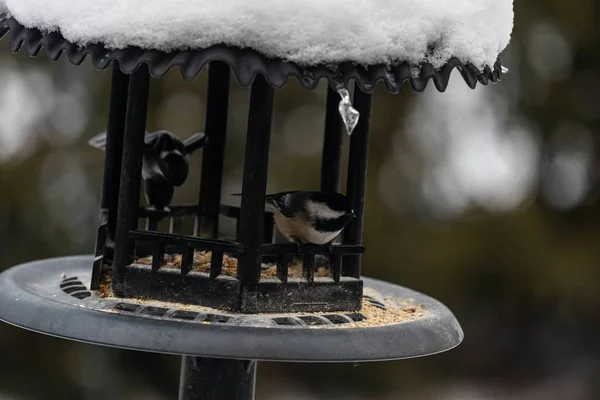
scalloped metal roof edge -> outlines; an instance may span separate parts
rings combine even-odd
[[[94,67],[104,71],[115,59],[123,73],[132,74],[141,64],[146,64],[152,77],[161,79],[172,67],[179,67],[183,79],[187,81],[194,80],[209,62],[218,61],[228,64],[239,84],[243,86],[249,86],[257,74],[262,74],[273,88],[282,88],[290,76],[296,76],[303,87],[310,90],[314,89],[323,77],[332,84],[337,81],[346,84],[353,80],[357,83],[362,91],[371,93],[378,82],[383,82],[390,93],[398,93],[407,81],[415,92],[422,92],[431,79],[440,92],[444,92],[447,88],[452,71],[457,68],[468,86],[474,90],[478,82],[486,86],[490,82],[498,82],[502,77],[502,68],[500,60],[495,63],[493,71],[488,65],[482,72],[472,64],[464,64],[456,58],[452,58],[440,69],[436,70],[429,63],[418,66],[402,63],[394,66],[378,65],[366,67],[349,62],[341,63],[334,70],[325,66],[303,67],[282,60],[268,58],[253,50],[222,46],[217,46],[202,50],[192,50],[167,53],[155,50],[146,50],[136,47],[117,50],[106,49],[102,44],[93,44],[82,47],[68,41],[59,32],[52,32],[45,34],[39,30],[26,28],[13,18],[0,18],[0,39],[11,32],[10,46],[13,53],[17,53],[24,47],[30,57],[36,56],[44,48],[50,60],[55,61],[65,52],[71,65],[80,65],[89,54]],[[419,71],[418,76],[412,74],[416,67]]]

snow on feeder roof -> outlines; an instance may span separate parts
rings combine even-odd
[[[290,61],[300,66],[329,65],[348,61],[363,65],[386,64],[404,62],[413,64],[430,63],[436,69],[441,67],[453,57],[482,69],[494,66],[498,56],[509,43],[513,25],[513,0],[302,0],[268,1],[226,0],[173,0],[167,3],[161,0],[45,0],[0,0],[0,13],[3,7],[23,26],[47,32],[59,31],[66,40],[82,46],[100,42],[111,50],[134,46],[143,49],[170,52],[177,50],[197,50],[219,45],[253,49],[266,57]]]

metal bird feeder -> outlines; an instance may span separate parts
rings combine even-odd
[[[111,51],[99,43],[81,47],[67,41],[57,32],[47,33],[23,27],[15,18],[0,20],[0,38],[9,33],[13,53],[22,49],[34,57],[44,48],[51,61],[65,53],[71,63],[79,66],[87,55],[99,70],[112,66],[110,105],[106,135],[104,173],[101,200],[101,214],[94,257],[69,257],[44,260],[15,267],[0,275],[0,319],[18,326],[73,340],[132,349],[183,355],[180,399],[253,399],[256,360],[351,362],[397,359],[431,354],[454,348],[464,336],[453,314],[437,300],[402,287],[362,277],[363,218],[372,91],[381,80],[390,92],[397,93],[406,81],[416,91],[423,91],[430,79],[441,92],[446,89],[451,72],[457,67],[469,87],[501,79],[501,64],[483,71],[454,59],[438,70],[425,63],[416,77],[410,65],[360,67],[346,62],[333,69],[324,66],[303,68],[288,62],[267,58],[251,50],[220,46],[203,50],[168,53],[132,48]],[[354,107],[361,116],[351,137],[346,192],[358,217],[345,229],[341,243],[331,246],[304,245],[301,276],[290,276],[288,265],[297,248],[292,244],[274,244],[273,215],[264,211],[274,92],[294,75],[305,89],[314,89],[322,77],[329,82],[321,175],[321,191],[340,191],[341,152],[344,138],[335,85],[354,86]],[[157,208],[139,204],[149,88],[152,78],[159,79],[172,67],[179,67],[184,80],[192,80],[208,69],[205,135],[209,138],[204,149],[198,203]],[[231,73],[240,85],[251,87],[241,201],[239,206],[223,204],[221,193]],[[219,217],[236,219],[236,240],[219,237]],[[209,270],[194,271],[194,258],[199,251],[211,253]],[[328,276],[315,276],[315,256],[324,255],[329,261]],[[391,313],[388,323],[370,320],[369,308]],[[223,273],[223,258],[237,260],[237,271],[233,277]],[[184,218],[195,219],[194,234],[184,235],[179,229]],[[266,259],[274,260],[275,276],[265,277],[261,272]],[[165,255],[179,255],[179,268],[166,268]],[[139,263],[139,248],[151,255],[150,263]],[[168,232],[158,232],[159,221],[170,220]],[[104,283],[113,288],[109,297],[98,291]],[[414,299],[415,306],[401,303],[408,298]],[[392,310],[401,310],[403,320]]]

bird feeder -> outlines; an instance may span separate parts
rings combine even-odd
[[[81,64],[87,56],[98,70],[113,68],[104,149],[104,175],[95,255],[91,257],[69,257],[44,260],[15,267],[0,275],[0,318],[8,323],[64,338],[124,348],[184,355],[180,399],[220,398],[253,398],[256,360],[317,361],[351,361],[384,360],[420,356],[447,350],[459,344],[464,336],[453,314],[440,302],[409,289],[362,276],[363,230],[372,91],[379,82],[394,94],[407,86],[420,93],[431,80],[439,91],[445,91],[453,69],[457,69],[469,87],[499,81],[503,72],[497,54],[507,44],[472,41],[456,42],[442,34],[426,43],[419,60],[402,59],[402,50],[386,50],[385,54],[355,52],[353,47],[337,59],[313,56],[305,60],[302,45],[294,52],[259,44],[237,43],[234,37],[220,40],[202,37],[207,33],[199,29],[183,35],[169,24],[156,28],[167,36],[135,36],[139,17],[115,14],[102,2],[94,9],[105,17],[115,17],[116,25],[105,31],[92,22],[88,32],[77,30],[87,25],[72,15],[61,16],[64,0],[48,0],[49,13],[26,2],[14,4],[7,0],[0,26],[0,38],[9,33],[12,52],[23,50],[33,57],[44,48],[50,60],[56,60],[64,53],[73,66]],[[328,83],[320,191],[337,193],[340,189],[341,158],[346,126],[351,133],[345,194],[352,202],[357,218],[344,230],[340,242],[330,246],[304,245],[299,270],[289,266],[297,248],[292,244],[274,243],[274,216],[265,209],[272,115],[275,90],[284,86],[290,76],[297,78],[303,88],[313,90],[323,78]],[[179,68],[185,81],[192,81],[202,73],[208,73],[205,134],[200,181],[198,195],[195,204],[140,204],[139,197],[145,180],[142,172],[149,140],[146,130],[148,94],[152,79],[161,79],[171,68]],[[227,204],[221,196],[231,77],[240,85],[251,88],[240,205]],[[484,1],[491,9],[477,11],[494,21],[493,10],[512,20],[512,1]],[[219,218],[230,218],[236,221],[236,239],[220,237]],[[326,274],[315,274],[316,256],[325,257],[328,266]],[[194,233],[181,232],[183,219],[194,219]],[[333,37],[323,37],[325,49],[344,41]],[[194,15],[202,20],[202,3],[198,1]],[[168,232],[157,229],[163,220],[169,220]],[[206,269],[195,268],[201,254]],[[240,26],[237,37],[245,37],[244,30],[252,27]],[[346,93],[354,86],[352,105]],[[474,15],[472,10],[461,17],[466,21]],[[476,46],[471,54],[465,46]]]

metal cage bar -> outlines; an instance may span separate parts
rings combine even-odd
[[[159,224],[160,222],[160,218],[150,217],[148,217],[146,223],[146,230],[151,231],[158,231]]]
[[[350,147],[346,194],[352,202],[356,218],[346,227],[343,237],[343,242],[351,244],[361,244],[363,239],[364,214],[368,153],[368,147],[371,111],[371,94],[362,92],[359,87],[355,85],[353,106],[360,114],[360,118],[351,138]],[[361,255],[346,256],[343,262],[343,275],[350,276],[356,278],[360,278],[361,260]]]
[[[287,283],[288,279],[288,272],[289,256],[285,254],[280,254],[278,255],[277,256],[277,265],[276,270],[277,278],[283,283]]]
[[[303,262],[303,277],[309,282],[313,282],[315,273],[315,254],[310,251],[306,251],[303,255],[302,264]]]
[[[338,254],[332,253],[334,254],[329,255],[330,270],[332,279],[337,283],[340,282],[341,275],[342,269],[342,262],[343,258],[342,254]]]
[[[211,255],[210,273],[209,275],[211,279],[213,279],[217,277],[221,274],[222,270],[222,266],[223,258],[224,255],[222,251],[213,251],[212,250]]]
[[[143,65],[132,74],[129,83],[126,121],[122,157],[122,167],[120,179],[120,191],[116,224],[115,257],[113,266],[112,289],[116,295],[123,295],[123,285],[126,266],[132,262],[134,247],[133,242],[129,236],[130,231],[137,228],[138,222],[138,212],[141,181],[142,159],[148,103],[148,97],[150,77],[147,67]]]
[[[200,186],[198,200],[199,211],[196,216],[194,235],[212,238],[216,238],[218,234],[218,227],[222,181],[226,134],[229,102],[230,68],[226,63],[216,61],[209,64],[206,115],[205,132],[208,138],[203,153]]]
[[[274,237],[274,217],[272,213],[265,213],[264,216],[264,243],[273,243]]]
[[[102,270],[104,265],[112,266],[114,254],[114,249],[110,243],[114,243],[119,195],[119,190],[125,123],[128,94],[129,76],[121,72],[117,60],[113,65],[111,81],[111,88],[109,104],[109,111],[106,138],[103,182],[102,186],[100,206],[101,210],[101,218],[96,245],[94,266],[92,271],[91,288],[96,290],[99,286]]]
[[[178,215],[170,217],[169,229],[169,233],[174,234],[180,234],[181,232],[181,228],[183,224],[183,217]]]
[[[270,86],[262,75],[257,75],[252,85],[250,99],[242,190],[241,207],[237,241],[245,245],[246,253],[239,258],[238,271],[238,277],[244,286],[245,293],[252,292],[257,286],[260,279],[261,267],[261,246],[264,240],[264,220],[270,138],[271,132],[271,123],[274,99],[274,89]],[[252,309],[251,304],[246,305]],[[246,303],[243,298],[242,303]]]
[[[338,106],[340,98],[337,92],[328,86],[326,105],[326,115],[321,171],[321,190],[325,192],[338,192],[340,188],[340,172],[343,142],[342,121],[338,111]]]
[[[164,259],[165,249],[165,245],[161,243],[156,243],[153,248],[152,251],[152,271],[158,271],[162,266]]]
[[[195,250],[193,247],[189,246],[183,246],[182,253],[181,270],[181,274],[184,275],[188,274],[191,270],[193,266],[194,256]]]
[[[320,245],[305,243],[303,246],[303,252],[311,252],[315,254],[333,254],[347,255],[360,254],[364,253],[364,247],[360,244],[338,244],[331,247],[331,253],[329,251],[329,245]],[[261,246],[261,253],[264,255],[278,255],[282,254],[291,255],[297,254],[297,245],[293,243],[277,244],[266,243]]]
[[[179,235],[170,234],[166,233],[136,230],[131,230],[129,233],[129,238],[137,242],[161,243],[167,246],[172,246],[181,247],[186,246],[201,250],[207,250],[225,252],[229,252],[239,254],[243,254],[245,251],[244,245],[233,241],[201,238],[193,236]]]

